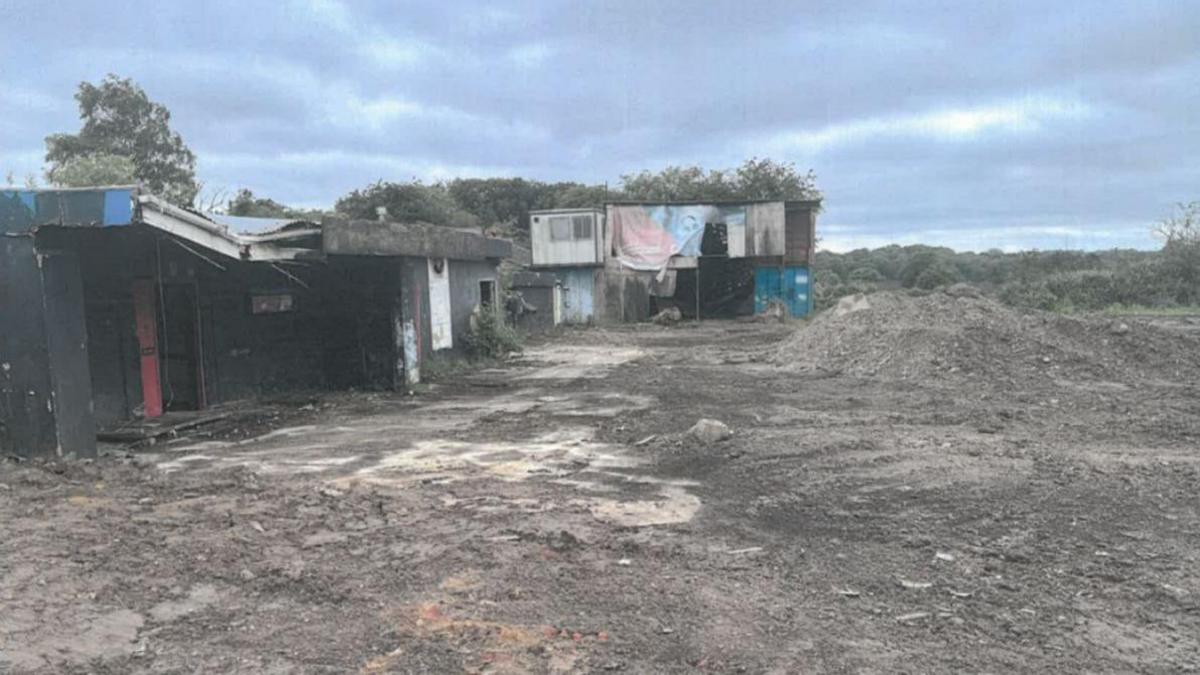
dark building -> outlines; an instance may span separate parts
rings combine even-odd
[[[135,188],[0,191],[0,453],[24,456],[87,456],[95,453],[96,428],[268,394],[322,388],[366,387],[403,389],[419,381],[421,362],[439,352],[458,353],[475,311],[500,311],[497,265],[512,252],[509,242],[469,232],[426,225],[328,219],[320,223],[297,221],[257,221],[208,216],[175,207]]]

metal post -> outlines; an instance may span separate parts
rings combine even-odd
[[[700,283],[701,279],[700,270],[700,259],[698,255],[696,263],[695,296],[695,308],[696,322],[699,323],[701,319],[700,298],[701,298]]]

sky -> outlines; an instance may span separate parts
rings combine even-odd
[[[767,157],[815,171],[826,201],[817,232],[827,250],[925,242],[969,251],[987,249],[1157,247],[1149,229],[1179,202],[1200,200],[1200,10],[1198,2],[959,2],[756,2],[752,0],[476,3],[312,0],[165,2],[0,1],[0,175],[42,173],[45,135],[79,130],[74,93],[80,80],[96,82],[110,72],[133,79],[172,112],[172,124],[195,152],[206,193],[243,188],[298,207],[330,207],[339,196],[375,181],[510,176],[619,185],[621,175],[676,164],[731,167],[750,157]]]

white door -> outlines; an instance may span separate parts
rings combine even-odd
[[[427,259],[429,284],[429,299],[432,346],[433,350],[450,349],[453,345],[449,275],[449,262],[445,259],[431,259]]]

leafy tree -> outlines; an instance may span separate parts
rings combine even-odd
[[[175,203],[190,205],[198,190],[195,174],[195,157],[178,133],[170,129],[170,114],[166,107],[149,99],[145,92],[135,82],[110,74],[98,85],[82,82],[76,95],[83,126],[78,134],[55,134],[46,138],[48,170],[47,178],[55,183],[75,178],[77,174],[72,167],[82,158],[103,155],[127,158],[134,165],[133,177],[153,192]]]
[[[913,284],[917,289],[930,290],[958,282],[959,275],[955,267],[946,260],[936,260],[931,264],[925,267],[916,277]]]
[[[131,159],[124,156],[105,153],[95,153],[88,155],[80,155],[69,158],[58,164],[52,172],[48,172],[47,178],[55,185],[63,187],[79,187],[117,185],[128,185],[136,182],[136,167]]]
[[[1188,304],[1200,302],[1200,201],[1177,205],[1176,210],[1157,225],[1154,232],[1164,240],[1162,252],[1166,273],[1175,278],[1182,288],[1186,289],[1177,300],[1181,303]]]
[[[776,162],[769,159],[751,158],[735,169],[719,170],[706,170],[698,166],[685,167],[669,166],[656,173],[648,171],[622,176],[622,185],[627,198],[651,200],[706,200],[815,199],[821,196],[815,185],[815,175],[811,172],[800,174],[793,164]]]
[[[916,287],[917,280],[924,271],[938,262],[940,256],[936,250],[929,248],[923,248],[911,256],[901,271],[899,279],[903,287],[910,288]]]
[[[378,218],[377,208],[386,208],[386,219],[401,222],[417,222],[456,227],[479,227],[480,219],[458,206],[450,195],[448,189],[442,184],[426,185],[418,181],[398,183],[380,181],[360,190],[353,191],[336,202],[334,211],[350,218],[374,220]]]
[[[269,198],[256,196],[250,189],[242,188],[227,203],[226,212],[230,215],[237,216],[271,218],[286,218],[305,219],[319,222],[323,212],[319,210],[309,210],[293,208]]]
[[[868,265],[863,265],[852,270],[849,275],[849,280],[870,283],[878,283],[884,280],[883,276],[875,267]]]

